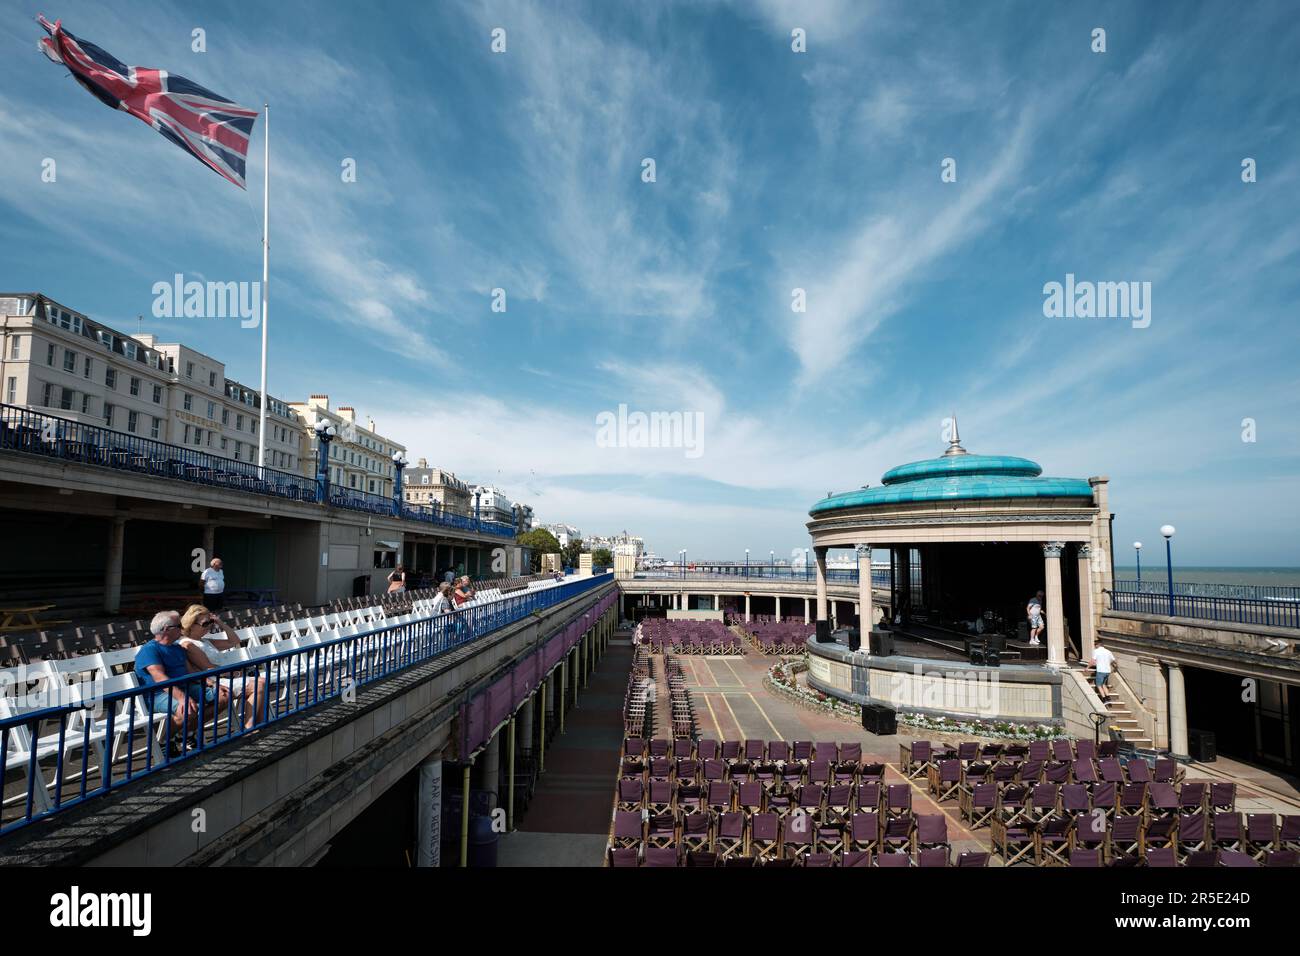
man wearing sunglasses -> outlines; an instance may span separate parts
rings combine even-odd
[[[153,640],[143,645],[136,656],[134,670],[142,685],[147,686],[186,676],[193,671],[187,652],[178,642],[182,635],[180,615],[175,611],[163,611],[155,615],[150,624]],[[182,684],[176,684],[166,689],[153,692],[151,705],[154,713],[168,714],[175,730],[185,732],[193,730],[199,717],[200,700],[203,704],[205,723],[225,705],[227,694],[224,688],[208,686],[201,679]]]

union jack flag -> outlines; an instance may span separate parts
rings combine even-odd
[[[245,162],[253,126],[259,112],[242,107],[181,76],[157,69],[127,66],[102,49],[61,29],[61,20],[52,24],[41,15],[37,20],[49,35],[40,40],[40,49],[53,61],[64,65],[81,85],[111,108],[120,109],[140,119],[237,186],[245,189]]]

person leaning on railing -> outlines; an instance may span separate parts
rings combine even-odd
[[[454,602],[451,596],[451,586],[448,582],[443,582],[438,585],[437,593],[433,600],[431,609],[434,614],[441,614],[454,610]]]
[[[154,639],[141,647],[136,656],[134,670],[142,685],[147,686],[186,676],[193,668],[185,649],[178,644],[182,631],[179,612],[172,610],[157,613],[150,622],[150,629]],[[200,700],[219,709],[225,705],[228,695],[224,688],[204,686],[201,682],[196,681],[189,684],[171,686],[166,692],[154,691],[152,695],[152,710],[167,712],[175,730],[184,731],[192,729],[197,720]]]
[[[216,668],[210,657],[223,651],[237,649],[241,643],[236,633],[204,606],[195,604],[188,607],[181,618],[182,635],[178,642],[185,650],[191,666],[194,670],[202,671]],[[246,704],[245,728],[252,729],[259,710],[259,704],[265,692],[265,677],[234,673],[218,679],[216,683],[232,696],[244,698]]]

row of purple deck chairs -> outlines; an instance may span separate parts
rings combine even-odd
[[[816,759],[833,762],[862,759],[862,744],[857,742],[846,742],[797,740],[792,742],[755,739],[738,740],[718,740],[713,738],[687,739],[676,739],[629,737],[624,740],[623,755],[645,757],[695,757],[701,760],[719,758],[729,763],[740,761],[785,764],[796,761],[806,766]]]
[[[755,646],[764,654],[776,655],[803,653],[807,642],[815,632],[815,626],[798,621],[766,622],[751,621],[741,626],[750,634]]]
[[[1095,788],[1105,784],[1118,793],[1125,788],[1145,792],[1147,787],[1163,795],[1177,786],[1173,781],[1181,778],[1181,768],[1171,767],[1151,773],[1126,773],[1115,758],[1103,758],[1099,760],[1047,761],[1030,759],[992,763],[973,761],[966,763],[952,757],[928,764],[925,774],[929,790],[942,800],[980,783],[993,783],[1004,786],[1014,783],[1031,786],[1040,782],[1059,785],[1077,784]],[[1229,809],[1235,806],[1236,784],[1229,782],[1197,784],[1205,791],[1205,801],[1209,805]],[[1143,761],[1131,761],[1130,766],[1150,767]]]
[[[625,736],[638,738],[649,732],[653,732],[653,709],[649,705],[645,689],[646,683],[651,678],[650,659],[649,652],[643,648],[634,649],[633,664],[629,672],[623,712]]]
[[[653,653],[665,653],[669,651],[680,654],[715,655],[743,653],[743,647],[738,636],[720,621],[669,620],[660,618],[647,618],[638,625],[638,643],[648,646]]]
[[[785,868],[800,866],[813,868],[838,867],[879,867],[886,868],[918,866],[928,867],[949,865],[944,850],[925,850],[918,852],[915,863],[911,855],[904,853],[882,853],[875,856],[865,851],[848,851],[842,854],[809,853],[798,859],[781,858],[762,861],[749,856],[723,858],[713,851],[683,851],[679,846],[641,849],[634,848],[610,849],[608,855],[608,865],[612,867],[728,867],[762,867]],[[985,852],[962,852],[953,865],[959,867],[982,867],[987,865],[989,854]]]
[[[1122,781],[1128,780],[1124,766],[1117,758],[1118,742],[1104,741],[1098,744],[1091,740],[1059,738],[1051,740],[1032,741],[1026,744],[997,744],[968,741],[951,744],[920,740],[900,745],[899,767],[904,776],[914,779],[926,778],[931,770],[942,760],[957,759],[965,765],[979,764],[1018,763],[1029,759],[1045,763],[1073,763],[1080,760],[1089,761],[1116,760],[1115,769],[1120,771]],[[1135,765],[1128,771],[1136,775],[1135,779],[1174,782],[1182,780],[1183,772],[1172,758],[1157,758],[1154,771],[1149,764],[1144,768],[1136,766],[1147,762],[1135,758],[1128,762]]]
[[[993,851],[1007,865],[1106,865],[1115,866],[1156,865],[1295,866],[1300,860],[1300,816],[1277,817],[1273,814],[1250,814],[1243,829],[1241,813],[1210,813],[1199,811],[1149,818],[1138,815],[1120,815],[1110,818],[1099,812],[1002,822],[995,809],[991,824]]]
[[[631,865],[615,861],[619,850],[635,850],[644,855],[653,850],[676,849],[680,851],[713,853],[719,861],[748,857],[763,863],[784,859],[804,865],[868,865],[911,866],[913,857],[920,866],[949,866],[953,853],[947,830],[947,819],[943,814],[887,816],[876,812],[854,812],[838,818],[795,813],[783,816],[771,811],[749,814],[736,810],[715,814],[700,812],[678,815],[616,810],[609,844],[611,865]],[[988,854],[974,855],[957,865],[984,865]],[[906,859],[880,863],[879,858],[895,855]],[[622,854],[624,861],[632,855]]]
[[[684,673],[680,663],[669,654],[664,654],[663,659],[665,677],[669,690],[674,747],[679,740],[691,740],[695,737],[696,723],[694,711],[689,693],[686,688]]]
[[[890,816],[909,816],[912,811],[911,787],[906,784],[885,785],[878,783],[821,785],[801,784],[782,791],[770,790],[757,781],[710,780],[652,778],[648,781],[639,776],[624,776],[618,782],[617,809],[658,814],[670,813],[680,815],[705,812],[719,814],[735,810],[750,815],[762,812],[773,812],[782,817],[799,812],[819,820],[843,819],[853,812],[878,812]]]

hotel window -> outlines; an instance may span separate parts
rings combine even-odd
[[[194,444],[198,446],[203,444],[203,429],[195,427],[194,432]]]
[[[242,442],[236,440],[235,445],[235,459],[238,460],[241,458],[242,452]]]
[[[215,420],[215,403],[210,401],[207,404],[207,416],[209,420]]]
[[[65,387],[61,391],[61,395],[60,408],[64,410],[72,410],[74,394],[73,390]]]
[[[206,435],[206,444],[209,448],[213,446],[214,440],[214,434],[213,430],[209,429]]]
[[[187,411],[192,411],[193,397],[190,393],[185,393],[183,397],[183,408]]]
[[[140,394],[141,380],[137,377],[130,378],[129,393],[132,396],[138,397]]]
[[[235,426],[237,430],[243,430],[243,424],[244,418],[242,414],[236,416],[236,426]]]
[[[224,437],[221,438],[220,447],[222,451],[228,450],[228,439]]]
[[[186,362],[186,377],[193,379],[194,364],[193,362]]]
[[[161,422],[159,418],[153,416],[152,420],[151,431],[151,438],[156,439],[160,438],[160,426]]]
[[[44,384],[42,405],[46,407],[52,407],[52,385],[48,383]]]
[[[84,361],[83,370],[83,377],[87,379],[91,378],[92,368],[92,361],[90,357],[86,357]]]
[[[53,367],[55,363],[55,358],[56,348],[54,344],[49,344],[47,354],[47,365]]]
[[[6,392],[6,402],[10,404],[16,404],[16,377],[9,377],[7,381]]]
[[[63,369],[68,372],[75,372],[76,366],[77,353],[71,350],[65,349],[64,356]]]
[[[191,439],[192,425],[185,424],[184,433],[183,444],[189,444]]]
[[[356,480],[357,476],[354,474],[349,474],[349,486],[354,489],[356,488]]]
[[[111,403],[105,402],[103,406],[104,420],[107,426],[111,427],[113,423],[113,419],[115,408]]]
[[[107,388],[116,389],[117,371],[111,367],[106,369],[105,380],[105,384]]]
[[[137,432],[138,418],[138,413],[135,411],[128,411],[127,426],[127,431],[133,434]]]
[[[216,377],[216,373],[210,371],[209,376],[209,381],[210,387],[215,387]]]
[[[229,410],[223,408],[222,413],[221,421],[223,426],[229,426]]]
[[[375,483],[373,479],[368,482],[368,491],[373,494],[375,490]]]
[[[162,396],[162,386],[155,384],[153,387],[153,402],[160,405]]]
[[[10,358],[15,360],[20,358],[20,351],[21,339],[15,335],[11,340]]]
[[[89,412],[91,397],[89,394],[83,394],[81,405],[81,410],[82,414],[89,414]]]

